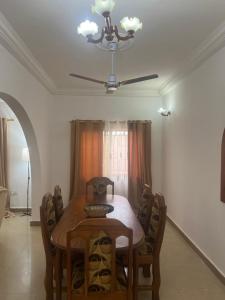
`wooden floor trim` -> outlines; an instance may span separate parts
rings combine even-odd
[[[171,218],[167,216],[167,219],[172,226],[178,231],[187,242],[190,246],[198,255],[203,261],[211,270],[220,281],[225,285],[225,277],[218,269],[209,259],[192,241],[182,230]]]
[[[41,226],[40,221],[30,221],[30,226],[40,226],[40,224]]]
[[[15,207],[14,208],[10,208],[10,211],[15,213],[20,212],[26,212],[27,210],[27,208],[19,207],[20,208]],[[31,212],[31,208],[28,208],[28,212]]]

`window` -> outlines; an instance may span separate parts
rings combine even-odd
[[[114,181],[115,187],[115,193],[120,195],[127,196],[128,180],[128,137],[127,122],[106,122],[105,129],[103,135],[103,176],[109,177],[110,179]]]
[[[110,178],[114,183],[114,189],[115,193],[129,198],[129,200],[134,207],[138,209],[140,196],[144,184],[151,185],[151,121],[141,121],[143,120],[109,122],[96,120],[73,120],[71,123],[71,178],[70,197],[76,197],[85,193],[85,186],[87,181],[96,176],[105,176]]]

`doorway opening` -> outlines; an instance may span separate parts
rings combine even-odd
[[[39,208],[42,191],[43,187],[42,186],[41,166],[40,155],[36,136],[32,122],[30,117],[25,109],[21,103],[17,99],[10,95],[4,92],[0,92],[0,99],[7,104],[15,116],[15,120],[17,119],[22,129],[25,141],[22,148],[17,152],[17,156],[19,156],[23,165],[23,170],[25,178],[25,197],[25,203],[27,198],[27,184],[28,174],[27,176],[28,168],[27,161],[23,160],[22,156],[21,149],[27,147],[29,149],[30,175],[32,179],[32,186],[30,183],[29,190],[29,199],[28,204],[32,209],[32,216],[30,221],[31,225],[35,225],[39,217]],[[16,205],[22,205],[17,202],[13,202],[16,198],[17,195],[13,194],[12,197],[12,203],[11,206]],[[25,212],[26,210],[26,203],[25,205]],[[16,121],[10,121],[13,123]],[[11,192],[16,192],[15,190]]]
[[[10,211],[20,211],[24,213],[24,215],[31,215],[32,202],[31,199],[31,182],[30,167],[29,150],[25,136],[21,125],[16,115],[4,100],[0,98],[0,118],[6,120],[6,134],[7,144],[5,148],[6,154],[6,162],[3,162],[5,166],[7,179],[6,178],[8,193],[8,198],[6,206],[6,209]]]

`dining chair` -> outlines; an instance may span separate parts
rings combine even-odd
[[[114,299],[118,300],[127,299],[132,300],[132,241],[133,235],[132,230],[127,227],[117,219],[99,218],[87,218],[79,223],[75,228],[67,233],[67,300],[84,300],[86,299],[101,300],[105,299],[110,300]],[[123,238],[127,238],[127,248],[126,248],[128,259],[127,273],[125,271],[121,261],[119,259],[116,254],[116,242],[117,238]],[[76,242],[83,249],[83,259],[77,260],[73,260],[72,257],[71,245]]]
[[[114,182],[107,177],[93,177],[93,178],[89,180],[86,184],[86,198],[88,195],[88,190],[91,185],[93,192],[94,196],[103,196],[107,194],[107,186],[111,186],[112,188],[112,195],[114,195]]]
[[[55,211],[56,222],[58,222],[63,214],[64,212],[63,205],[64,207],[63,202],[61,191],[61,189],[59,185],[56,185],[54,188],[53,203]]]
[[[154,199],[154,194],[153,196],[151,188],[148,184],[144,184],[143,187],[143,191],[141,196],[140,205],[138,211],[137,217],[144,231],[146,237],[147,233],[148,235],[148,231],[150,220],[151,212]],[[143,275],[145,278],[149,278],[151,274],[150,273],[150,265],[147,265],[147,264],[142,267],[143,269]]]
[[[53,230],[54,230],[56,223],[56,219],[55,210],[53,202],[53,198],[51,193],[46,193],[43,197],[41,206],[40,207],[40,217],[42,237],[44,246],[46,262],[46,267],[44,283],[46,292],[46,300],[54,300],[54,292],[53,285],[54,277],[54,273],[57,267],[56,250],[54,246],[51,242],[51,235]]]
[[[146,234],[147,234],[149,226],[151,211],[153,203],[154,197],[154,196],[152,193],[150,186],[144,183],[143,190],[141,197],[140,204],[138,211],[137,217],[145,233]]]
[[[157,193],[154,197],[151,213],[148,231],[147,235],[145,236],[145,240],[143,244],[138,248],[134,250],[134,263],[133,274],[134,282],[133,286],[134,292],[134,300],[138,300],[138,290],[152,290],[152,300],[159,300],[159,290],[161,281],[160,272],[160,262],[159,264],[160,251],[163,239],[165,227],[166,215],[166,207],[164,197]],[[138,272],[139,268],[147,265],[151,265],[151,278],[149,279],[150,283],[145,285],[139,283],[138,276]]]

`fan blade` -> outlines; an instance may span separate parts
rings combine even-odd
[[[81,79],[82,79],[93,82],[101,84],[105,84],[103,85],[108,84],[104,81],[103,81],[95,79],[80,75],[72,73],[68,75],[71,75],[69,76],[75,77]]]
[[[153,75],[149,75],[145,76],[132,79],[119,82],[119,85],[126,85],[139,82],[143,82],[142,81],[154,79],[160,77],[156,74],[151,74]]]

